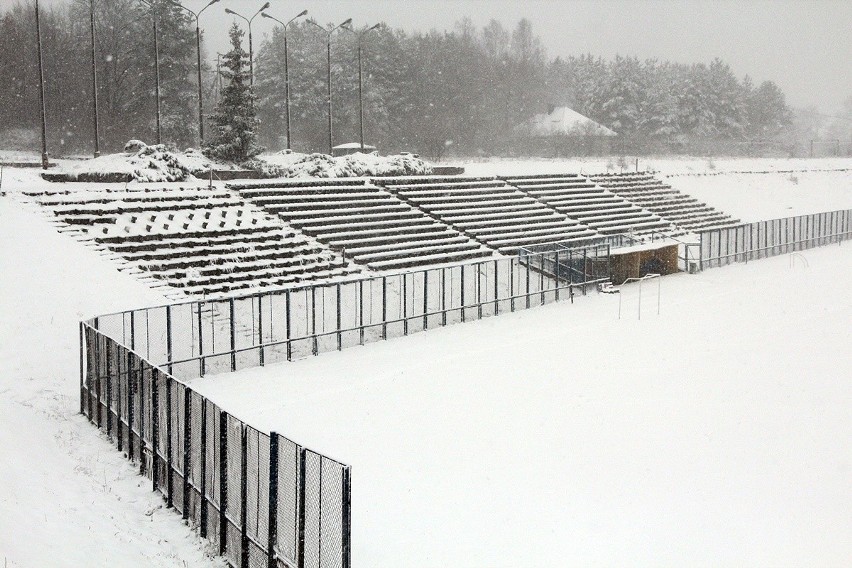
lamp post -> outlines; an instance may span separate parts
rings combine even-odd
[[[376,24],[359,33],[348,27],[343,28],[357,35],[357,49],[358,71],[358,88],[359,110],[359,124],[360,146],[362,153],[365,149],[364,138],[363,103],[363,87],[362,64],[362,37],[369,32],[378,28],[382,24]]]
[[[151,8],[153,16],[154,49],[155,53],[155,88],[156,110],[156,143],[161,145],[161,113],[160,80],[159,57],[158,28],[157,0],[138,0]]]
[[[199,146],[203,146],[204,138],[203,115],[202,77],[201,70],[200,35],[199,19],[201,14],[212,5],[221,0],[211,0],[200,10],[197,13],[182,5],[176,0],[168,0],[172,3],[188,12],[194,16],[196,24],[196,40],[197,62],[198,107],[199,125]]]
[[[252,37],[251,24],[254,18],[270,6],[270,2],[266,2],[251,18],[247,18],[238,13],[226,8],[225,13],[240,17],[247,22],[249,33],[249,47],[250,69],[250,85],[253,86],[253,52]]]
[[[291,150],[291,126],[290,103],[289,77],[288,66],[288,51],[287,28],[290,23],[303,16],[307,15],[308,11],[303,9],[303,11],[285,23],[266,13],[260,14],[264,17],[272,20],[282,25],[284,37],[284,62],[285,84],[285,105],[287,149]]]
[[[98,110],[97,75],[95,45],[95,34],[94,0],[90,0],[90,14],[91,48],[92,78],[93,114],[94,144],[94,158],[100,157],[99,133]]]
[[[48,160],[46,140],[46,119],[45,96],[43,64],[42,50],[40,28],[40,13],[38,0],[35,0],[35,15],[37,47],[39,80],[39,104],[41,124],[41,138],[42,152],[41,154],[42,168],[47,169],[49,165]]]
[[[333,153],[333,131],[332,108],[331,75],[331,39],[333,32],[340,28],[344,27],[351,23],[351,18],[346,20],[337,26],[329,30],[325,28],[312,19],[306,20],[327,34],[327,96],[328,118],[328,153],[330,157]]]

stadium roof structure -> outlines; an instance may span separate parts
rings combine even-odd
[[[533,136],[550,136],[559,134],[601,136],[617,136],[616,132],[565,106],[553,108],[548,114],[535,114],[526,125]]]

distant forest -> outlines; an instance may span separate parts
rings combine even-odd
[[[718,59],[708,63],[682,64],[617,56],[609,61],[593,55],[548,58],[528,20],[522,20],[510,31],[494,20],[480,30],[464,19],[450,32],[409,33],[383,26],[363,34],[365,140],[385,153],[406,150],[433,157],[452,154],[467,156],[523,153],[521,124],[552,106],[567,106],[620,133],[613,152],[633,153],[690,151],[702,148],[729,153],[801,153],[804,134],[794,132],[793,114],[778,86],[770,80],[755,86],[749,77],[738,78],[728,64]],[[153,143],[155,127],[154,53],[151,9],[133,0],[96,1],[97,68],[100,129],[103,151],[117,151],[132,137]],[[53,154],[88,153],[93,141],[89,2],[76,0],[70,6],[41,10],[49,145]],[[182,148],[197,145],[197,119],[195,19],[170,2],[159,4],[159,43],[163,140]],[[35,29],[32,4],[20,4],[3,12],[0,22],[0,131],[35,132],[39,123]],[[289,66],[293,148],[298,151],[325,151],[327,135],[326,78],[326,35],[303,20],[288,27]],[[255,82],[260,142],[272,151],[284,146],[284,36],[279,26],[270,36],[255,39]],[[358,141],[357,33],[365,30],[337,30],[332,37],[332,90],[335,143]],[[203,68],[204,114],[212,114],[222,85],[214,64]]]

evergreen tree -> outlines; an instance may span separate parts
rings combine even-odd
[[[241,162],[253,157],[264,150],[255,143],[256,133],[259,123],[255,113],[255,96],[249,82],[248,55],[242,48],[242,40],[244,33],[235,23],[229,31],[232,49],[225,55],[221,74],[229,83],[222,91],[222,95],[214,114],[210,117],[214,124],[215,135],[205,146],[204,153],[209,157],[228,161]]]

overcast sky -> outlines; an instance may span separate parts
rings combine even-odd
[[[708,62],[718,56],[730,64],[737,76],[750,75],[756,84],[770,78],[786,92],[788,104],[798,107],[814,105],[824,112],[835,112],[852,93],[852,0],[588,0],[271,0],[270,14],[285,22],[305,8],[319,23],[339,22],[352,17],[356,26],[381,22],[407,31],[452,29],[455,22],[468,16],[479,29],[494,18],[511,30],[521,18],[528,18],[550,57],[589,53],[609,58],[617,54],[685,62]],[[261,7],[265,0],[221,0],[202,15],[201,24],[210,42],[210,53],[227,49],[227,28],[234,18],[224,13],[225,7],[249,16]],[[257,17],[252,27],[256,45],[272,28],[270,20]],[[197,11],[210,0],[184,0],[184,5]],[[48,5],[68,2],[72,0],[41,0]],[[12,5],[18,0],[0,0],[0,6]]]

